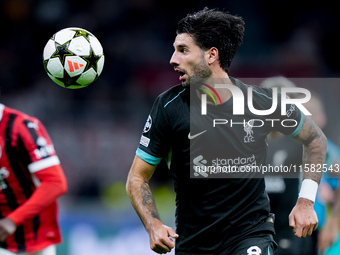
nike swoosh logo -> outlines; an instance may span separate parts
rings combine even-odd
[[[194,135],[190,135],[190,133],[189,131],[188,138],[189,139],[191,139],[189,140],[193,139],[206,132],[208,130],[205,130],[201,132]]]

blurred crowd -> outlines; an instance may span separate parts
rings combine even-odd
[[[257,0],[248,1],[244,0],[231,1],[225,0],[196,1],[116,0],[84,0],[80,1],[58,0],[1,0],[0,5],[1,36],[0,45],[0,74],[1,102],[9,106],[40,118],[47,128],[62,162],[69,184],[68,198],[99,198],[114,182],[124,182],[139,141],[139,137],[153,101],[159,93],[178,83],[178,76],[169,64],[173,48],[172,44],[175,36],[176,22],[186,14],[200,9],[206,6],[222,8],[243,17],[246,23],[246,29],[244,42],[237,54],[229,74],[236,78],[248,77],[263,78],[278,75],[298,78],[315,78],[315,84],[303,84],[306,89],[310,87],[321,95],[326,103],[326,111],[331,120],[325,131],[335,143],[340,144],[336,129],[340,124],[336,118],[340,88],[336,85],[340,68],[338,43],[340,19],[335,6],[320,5],[316,2],[304,5],[291,0],[281,1]],[[49,38],[56,32],[67,27],[81,27],[92,32],[102,43],[106,60],[103,73],[95,83],[81,90],[70,90],[62,88],[52,82],[45,73],[42,60],[42,51]],[[331,85],[317,83],[319,77],[332,79]],[[156,181],[167,178],[167,173],[160,173]]]

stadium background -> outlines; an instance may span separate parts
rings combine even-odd
[[[61,255],[153,254],[149,249],[148,237],[125,194],[125,180],[137,146],[142,128],[154,99],[161,92],[178,82],[178,76],[169,64],[177,21],[189,12],[197,11],[205,6],[222,8],[245,18],[246,28],[244,42],[237,54],[230,72],[230,76],[263,78],[277,75],[309,79],[301,86],[318,92],[324,100],[329,121],[325,132],[336,144],[340,146],[339,125],[339,70],[340,66],[339,31],[340,19],[336,7],[319,2],[254,0],[223,1],[219,0],[201,1],[167,1],[145,0],[120,1],[116,0],[84,0],[80,1],[58,0],[0,0],[1,37],[0,44],[0,72],[1,102],[40,118],[47,128],[60,158],[69,184],[69,193],[60,199],[60,213],[61,225],[64,235],[64,242],[58,249]],[[53,83],[45,73],[42,62],[42,50],[49,37],[62,28],[73,26],[82,27],[92,32],[102,43],[106,59],[103,73],[95,83],[82,90],[67,90]],[[161,216],[168,225],[173,226],[174,198],[168,172],[163,170],[155,173],[152,183]]]

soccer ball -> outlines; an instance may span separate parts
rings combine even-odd
[[[103,70],[104,62],[104,58],[103,49],[98,39],[91,33],[85,29],[72,27],[63,29],[54,34],[52,37],[47,43],[43,51],[43,59],[44,67],[48,75],[54,82],[63,87],[73,89],[83,88],[89,85],[97,79]]]

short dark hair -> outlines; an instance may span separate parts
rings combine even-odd
[[[238,48],[243,43],[244,27],[244,22],[241,17],[232,15],[226,12],[220,11],[216,9],[210,9],[206,7],[204,9],[195,13],[189,14],[178,22],[176,32],[177,34],[186,33],[190,34],[193,38],[195,43],[203,50],[207,50],[215,46],[219,52],[219,60],[221,68],[228,72],[233,58]]]

